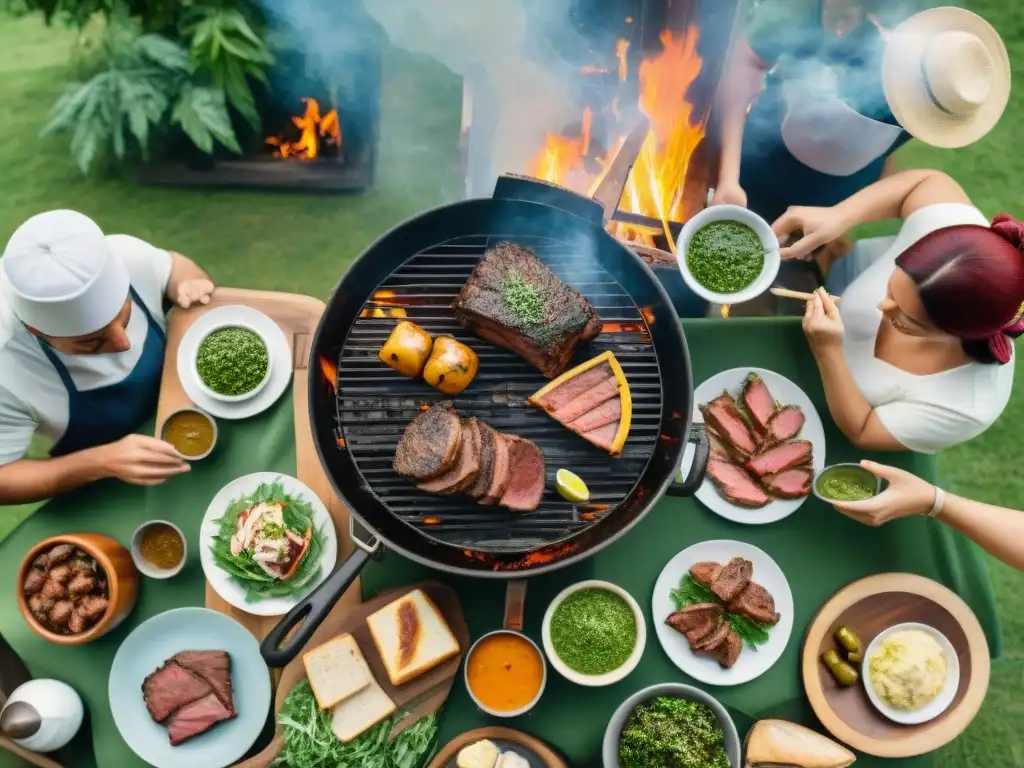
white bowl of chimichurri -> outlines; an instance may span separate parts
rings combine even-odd
[[[255,327],[245,323],[230,321],[218,325],[209,330],[197,346],[192,361],[192,371],[201,391],[213,399],[225,402],[238,402],[250,399],[263,390],[270,378],[271,358],[267,341]]]
[[[677,244],[679,269],[686,285],[696,294],[707,301],[719,304],[736,304],[751,300],[768,290],[776,278],[780,264],[779,244],[776,235],[766,221],[748,209],[732,205],[717,205],[703,210],[688,221],[681,231]]]
[[[838,463],[824,468],[815,477],[812,486],[813,493],[818,498],[828,503],[839,502],[862,501],[877,495],[882,491],[882,480],[857,463]]]

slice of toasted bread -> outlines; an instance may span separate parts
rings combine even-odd
[[[339,740],[348,743],[396,711],[396,706],[374,679],[370,684],[354,695],[335,706],[332,712],[332,731]]]
[[[372,674],[353,636],[348,633],[337,637],[304,654],[303,661],[307,676],[318,704],[324,710],[329,709],[367,687],[373,680]]]
[[[416,589],[389,604],[368,617],[367,622],[379,653],[392,683],[397,686],[415,678],[459,653],[459,645],[438,608],[422,590]]]

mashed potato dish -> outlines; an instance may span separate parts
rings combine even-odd
[[[921,630],[911,629],[896,632],[885,638],[867,661],[871,684],[875,692],[882,701],[895,709],[910,711],[918,711],[936,698],[944,686],[947,674],[947,662],[942,647],[932,634]]]

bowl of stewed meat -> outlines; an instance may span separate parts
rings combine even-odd
[[[139,575],[128,550],[115,540],[101,533],[62,534],[42,541],[29,550],[19,570],[18,582],[18,603],[23,618],[38,635],[51,642],[64,645],[82,645],[102,636],[118,625],[133,609],[138,595]]]

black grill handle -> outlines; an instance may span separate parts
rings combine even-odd
[[[710,446],[707,433],[702,422],[691,425],[688,441],[696,443],[696,447],[693,460],[687,477],[681,482],[675,479],[666,489],[667,494],[675,496],[690,496],[698,489],[703,482],[706,473],[710,451]]]
[[[292,609],[266,636],[260,646],[262,656],[268,667],[275,668],[284,667],[299,654],[339,599],[352,584],[372,557],[372,553],[358,546],[318,587]],[[294,634],[288,639],[289,633],[294,629]]]

